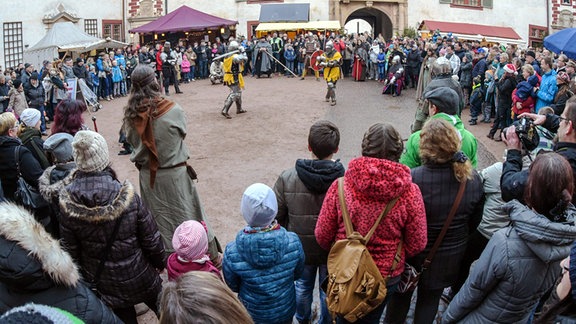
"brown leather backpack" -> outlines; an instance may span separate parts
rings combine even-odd
[[[365,237],[354,230],[347,209],[344,196],[344,179],[339,177],[339,196],[347,238],[336,242],[329,252],[327,265],[328,271],[326,298],[328,309],[335,315],[341,316],[349,322],[354,322],[363,317],[379,306],[385,299],[387,292],[386,285],[388,278],[383,278],[379,270],[371,256],[366,246],[379,224],[392,208],[398,199],[396,198],[389,202]],[[400,258],[401,246],[400,242],[392,267],[392,272],[396,267]]]

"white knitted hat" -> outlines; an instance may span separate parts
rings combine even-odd
[[[79,170],[87,172],[103,171],[109,164],[109,153],[106,141],[101,135],[95,132],[87,130],[83,130],[76,133],[72,142],[74,159]]]
[[[38,122],[40,121],[41,115],[40,111],[34,108],[27,108],[20,114],[20,119],[26,126],[31,127],[35,127]]]
[[[273,190],[265,184],[259,183],[255,183],[248,187],[244,192],[241,203],[241,212],[248,225],[252,227],[265,227],[270,225],[276,216],[278,208],[276,197]]]

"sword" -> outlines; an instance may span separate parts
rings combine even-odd
[[[293,72],[287,67],[283,64],[271,54],[266,51],[264,51],[267,55],[279,64],[285,68],[285,70],[289,71],[290,73],[296,77],[298,77],[298,75],[297,75]]]
[[[239,50],[233,50],[235,51],[228,52],[212,58],[212,60],[217,60],[228,57],[229,56],[234,54],[239,53]]]

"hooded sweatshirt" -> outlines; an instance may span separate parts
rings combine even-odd
[[[422,195],[417,185],[413,183],[410,171],[407,167],[396,162],[383,159],[368,157],[360,157],[351,161],[344,177],[344,188],[346,204],[354,230],[365,236],[389,202],[396,197],[400,197],[386,217],[382,219],[371,239],[366,245],[377,266],[384,277],[397,277],[403,272],[405,257],[413,256],[423,250],[427,242],[426,218]],[[329,250],[333,243],[346,237],[338,193],[338,182],[334,182],[329,188],[323,203],[315,230],[316,239],[322,248]],[[391,273],[392,263],[402,237],[404,242],[400,261],[395,271]]]
[[[552,287],[560,274],[559,263],[570,254],[571,245],[576,239],[576,210],[572,204],[567,211],[567,223],[554,222],[514,200],[502,207],[510,215],[511,225],[495,233],[472,269],[466,282],[450,304],[443,317],[443,323],[526,323],[539,299]]]

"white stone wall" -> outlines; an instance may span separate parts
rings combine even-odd
[[[474,10],[463,8],[456,8],[452,7],[448,4],[440,4],[438,0],[408,0],[408,26],[417,28],[419,24],[422,20],[432,20],[452,22],[474,23],[488,25],[512,27],[526,43],[529,37],[529,24],[544,26],[547,24],[545,3],[540,0],[504,1],[493,1],[493,9]]]
[[[74,13],[77,17],[81,18],[76,24],[80,29],[84,30],[84,23],[83,19],[98,19],[98,28],[100,35],[102,31],[102,20],[122,20],[122,1],[114,0],[82,1],[56,0],[1,0],[3,10],[0,10],[0,22],[22,22],[23,42],[24,48],[31,47],[46,35],[46,26],[42,21],[45,15],[57,11],[59,4],[62,3],[67,12]],[[3,25],[0,24],[0,64],[4,67],[5,63],[4,56]]]

